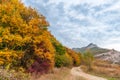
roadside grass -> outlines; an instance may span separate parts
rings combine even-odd
[[[74,76],[70,74],[71,69],[67,68],[55,68],[53,73],[45,74],[35,80],[87,80],[82,77],[78,76]]]
[[[108,78],[108,80],[117,80],[119,79],[112,78]]]
[[[76,76],[72,75],[70,71],[72,70],[69,68],[62,67],[64,68],[62,68],[54,68],[53,72],[51,73],[41,75],[35,74],[31,74],[25,73],[21,71],[15,72],[17,71],[13,70],[0,69],[0,80],[87,80],[82,77],[78,76]]]
[[[29,74],[28,73],[24,73],[21,71],[17,72],[14,70],[12,70],[0,69],[0,80],[31,80],[31,78]]]
[[[114,64],[112,64],[108,62],[100,60],[95,60],[92,65],[91,68],[93,69],[89,70],[88,69],[86,65],[82,65],[81,68],[87,73],[98,76],[106,78],[109,80],[120,80],[120,65]]]

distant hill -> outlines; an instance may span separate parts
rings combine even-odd
[[[98,47],[96,44],[91,43],[85,47],[79,48],[73,48],[73,50],[77,52],[84,53],[88,51],[89,51],[93,54],[96,55],[94,54],[104,53],[110,51],[109,49],[106,49]]]
[[[89,51],[93,54],[95,58],[107,61],[109,61],[116,64],[120,64],[120,52],[113,49],[106,49],[98,47],[96,44],[90,43],[88,46],[80,48],[73,48],[73,50],[77,52],[84,53],[88,51]]]
[[[117,51],[113,49],[108,52],[103,53],[95,55],[95,58],[101,59],[107,61],[109,61],[116,64],[120,64],[120,52]]]

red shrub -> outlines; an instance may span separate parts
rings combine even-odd
[[[49,70],[50,66],[49,62],[50,64],[49,60],[46,59],[36,58],[35,62],[28,68],[28,72],[33,73],[38,73],[36,74],[40,73],[39,74],[47,73]]]

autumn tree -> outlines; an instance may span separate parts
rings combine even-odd
[[[31,66],[35,61],[38,61],[41,65],[40,61],[39,60],[42,60],[42,62],[46,61],[47,59],[47,64],[49,64],[48,68],[53,68],[54,66],[54,52],[55,50],[50,40],[50,34],[47,30],[49,24],[46,20],[46,19],[43,15],[38,13],[35,9],[33,9],[30,7],[26,7],[18,0],[1,0],[0,5],[0,63],[2,66],[11,65],[10,67],[14,66],[21,66],[25,68],[27,68]],[[35,57],[39,57],[37,58]]]
[[[50,32],[48,30],[49,23],[47,22],[45,17],[41,14],[36,11],[37,10],[30,8],[32,7],[25,7],[23,3],[20,2],[20,0],[0,0],[0,65],[7,69],[12,68],[21,68],[21,67],[27,70],[28,72],[45,73],[53,69],[54,66],[60,67],[65,66],[69,66],[73,65],[76,66],[80,65],[80,58],[78,54],[70,49],[67,48],[61,44],[56,40],[54,36],[52,36]]]
[[[72,57],[73,61],[73,65],[75,66],[79,66],[81,62],[81,60],[79,54],[74,51],[70,49],[66,48],[68,54]]]

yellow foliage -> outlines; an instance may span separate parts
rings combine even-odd
[[[2,42],[2,38],[0,36],[0,44]]]
[[[0,52],[0,58],[2,61],[0,63],[1,63],[1,65],[3,60],[4,64],[6,64],[16,62],[20,63],[18,62],[20,61],[24,63],[24,62],[27,63],[21,66],[23,66],[28,65],[27,60],[29,61],[35,58],[35,56],[38,56],[40,58],[46,59],[49,60],[52,67],[54,66],[54,60],[55,50],[51,42],[50,37],[51,39],[50,34],[47,30],[47,28],[49,25],[45,18],[42,14],[38,14],[38,13],[36,10],[29,7],[25,7],[19,0],[2,0],[0,6]],[[20,59],[19,60],[19,61],[16,60]],[[6,62],[4,61],[5,59],[6,61]],[[19,52],[20,51],[22,52]]]
[[[3,65],[7,64],[12,63],[14,59],[16,60],[21,58],[23,54],[23,53],[20,54],[19,52],[19,55],[17,54],[18,52],[12,51],[11,49],[11,51],[6,48],[4,51],[0,51],[0,65],[1,65],[5,64]]]
[[[74,52],[68,49],[67,48],[68,52],[66,54],[66,50],[65,47],[60,44],[50,33],[47,29],[47,28],[49,25],[49,24],[46,20],[46,19],[42,14],[38,14],[38,13],[36,10],[29,7],[25,7],[19,0],[1,0],[2,4],[0,4],[0,64],[5,65],[12,65],[16,64],[20,66],[20,67],[22,66],[26,68],[27,65],[31,65],[33,62],[32,63],[28,63],[28,62],[35,61],[36,57],[36,56],[40,59],[48,60],[49,64],[50,64],[50,68],[53,68],[54,66],[55,60],[55,52],[61,53],[62,58],[60,58],[60,59],[64,58],[63,59],[67,62],[63,63],[67,65],[75,62],[75,65],[78,65],[80,62],[80,60],[77,54]],[[56,49],[54,44],[54,43],[56,44]],[[63,53],[63,57],[62,55]]]
[[[72,57],[73,61],[73,64],[76,66],[80,65],[81,62],[79,61],[81,60],[79,55],[77,54],[79,53],[77,53],[72,50],[67,48],[68,49],[66,49],[68,54]]]

